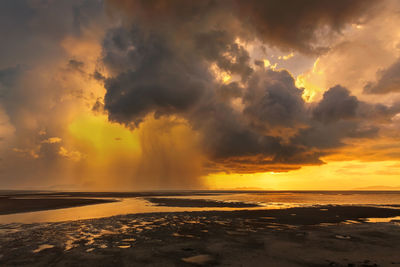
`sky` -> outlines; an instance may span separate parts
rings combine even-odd
[[[0,156],[0,189],[87,190],[110,191],[196,189],[340,190],[371,188],[400,189],[400,2],[396,0],[293,0],[273,1],[207,0],[201,1],[167,0],[4,0],[0,2]]]

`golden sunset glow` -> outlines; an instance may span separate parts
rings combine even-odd
[[[105,158],[112,153],[124,151],[128,153],[136,154],[140,153],[140,148],[138,131],[132,131],[119,124],[109,122],[105,115],[84,115],[77,118],[68,126],[69,133],[75,138],[83,143],[93,147],[97,151],[95,152]]]
[[[382,190],[394,188],[398,188],[400,185],[398,178],[400,174],[400,166],[398,161],[368,162],[356,161],[333,161],[321,166],[305,166],[298,170],[287,172],[275,172],[248,174],[215,174],[207,177],[207,182],[210,188],[227,189],[262,190],[326,190]],[[385,181],[386,187],[376,181],[378,180]],[[310,182],[310,177],[314,178]]]
[[[308,102],[312,102],[317,100],[319,100],[315,98],[318,96],[320,97],[321,92],[323,92],[325,88],[322,88],[321,80],[324,74],[323,70],[319,70],[318,61],[319,63],[319,57],[315,62],[313,66],[312,70],[307,73],[297,76],[296,81],[296,86],[300,88],[304,88],[304,91],[302,96],[305,101]]]
[[[358,5],[349,9],[347,15],[313,13],[313,9],[304,10],[305,17],[298,17],[296,22],[279,22],[282,18],[271,18],[250,4],[240,3],[212,7],[186,3],[187,10],[199,10],[195,21],[181,20],[185,13],[161,1],[156,8],[140,1],[108,0],[77,7],[87,14],[77,19],[69,13],[59,14],[60,20],[52,29],[40,11],[31,22],[32,30],[20,29],[12,43],[4,43],[6,53],[0,65],[0,173],[3,188],[22,187],[106,189],[169,189],[173,188],[202,189],[260,188],[277,190],[296,189],[349,189],[373,186],[398,186],[399,139],[400,121],[398,71],[400,18],[394,13],[396,2],[388,0],[387,6],[369,10]],[[43,6],[34,1],[26,8],[42,10]],[[308,12],[320,20],[309,26]],[[34,53],[22,48],[25,41]],[[48,6],[59,12],[57,4],[53,3]],[[295,25],[290,31],[286,25]]]

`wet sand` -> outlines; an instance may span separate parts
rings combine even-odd
[[[25,212],[30,212],[35,211],[57,209],[89,205],[107,203],[114,202],[117,200],[111,199],[96,199],[74,198],[15,198],[7,196],[2,196],[0,199],[0,215],[11,214]]]
[[[320,206],[308,208],[296,208],[277,210],[258,210],[164,213],[122,215],[107,218],[56,223],[24,224],[9,224],[0,226],[0,266],[183,266],[400,266],[400,226],[397,222],[379,223],[366,223],[364,219],[372,217],[389,217],[400,216],[400,210],[383,208],[348,206]]]

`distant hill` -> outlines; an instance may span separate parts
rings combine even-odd
[[[400,190],[400,186],[387,186],[378,185],[374,186],[370,186],[357,188],[354,188],[354,190]]]

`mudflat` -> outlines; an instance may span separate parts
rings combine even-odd
[[[387,208],[348,206],[327,206],[273,210],[211,211],[138,214],[124,215],[98,219],[50,223],[22,224],[9,224],[0,226],[0,266],[189,266],[395,266],[400,265],[400,226],[396,221],[381,223],[369,223],[364,219],[372,217],[382,218],[400,216],[400,210]]]
[[[99,199],[77,198],[63,198],[59,197],[57,198],[53,197],[45,198],[23,198],[3,196],[0,199],[0,215],[11,214],[16,213],[27,212],[56,209],[74,207],[88,205],[107,203],[114,202],[117,200],[111,199]]]

